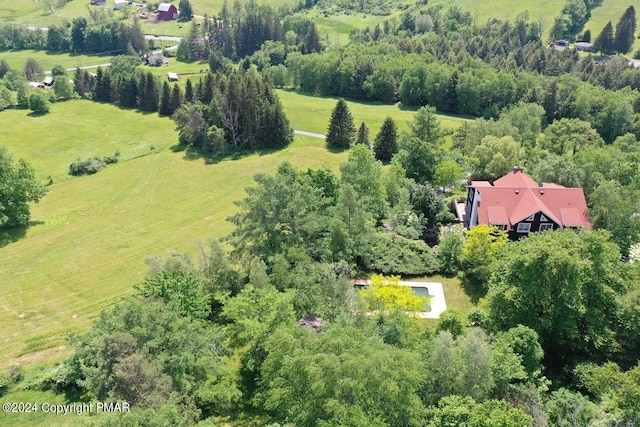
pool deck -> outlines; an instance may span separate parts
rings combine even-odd
[[[400,281],[400,285],[404,286],[419,287],[427,288],[431,299],[430,304],[431,308],[431,312],[420,312],[416,313],[420,318],[431,319],[438,319],[442,313],[447,309],[446,304],[442,283],[434,282],[412,282]]]

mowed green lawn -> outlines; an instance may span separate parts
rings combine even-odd
[[[24,156],[37,168],[39,177],[51,175],[56,177],[48,195],[32,208],[32,224],[16,242],[6,232],[0,235],[0,299],[2,306],[0,313],[0,367],[17,361],[28,364],[57,357],[66,350],[62,347],[69,332],[87,329],[101,311],[132,291],[132,286],[142,280],[146,271],[145,255],[164,254],[171,250],[194,252],[194,241],[206,241],[210,236],[223,237],[232,227],[225,219],[237,209],[233,202],[243,197],[245,187],[252,184],[254,174],[261,172],[272,173],[282,161],[289,161],[298,168],[336,167],[347,158],[347,153],[333,154],[325,149],[323,140],[300,137],[289,147],[271,154],[250,156],[206,166],[203,160],[186,160],[183,153],[170,150],[178,139],[171,120],[85,101],[54,104],[51,114],[31,118],[24,109],[0,112],[4,126],[11,124],[11,131],[3,130],[3,142],[16,157]],[[64,178],[60,175],[77,152],[111,154],[118,146],[126,159],[92,176]],[[150,146],[155,146],[148,156],[135,156]]]
[[[485,23],[490,19],[494,18],[513,21],[521,14],[527,13],[530,20],[536,21],[541,20],[547,30],[552,25],[555,17],[559,14],[566,2],[565,0],[535,0],[519,2],[515,2],[512,0],[430,0],[428,5],[441,5],[446,8],[452,6],[456,6],[465,11],[469,11],[477,19],[479,24]]]
[[[277,90],[278,96],[283,104],[285,112],[294,129],[298,129],[317,133],[326,134],[332,111],[339,99],[334,97],[319,97],[301,94],[291,90]],[[373,140],[380,129],[384,120],[388,116],[393,118],[400,131],[408,129],[408,124],[412,122],[415,114],[414,110],[401,109],[399,104],[392,105],[376,104],[352,101],[346,101],[352,115],[357,129],[363,121],[369,126],[371,140]],[[449,130],[454,130],[470,119],[439,114],[438,117],[443,128]]]
[[[602,5],[593,9],[591,18],[585,26],[585,30],[587,29],[591,30],[592,41],[594,41],[608,22],[611,21],[615,32],[615,28],[620,18],[628,7],[635,2],[628,0],[603,0]],[[640,39],[637,38],[640,33],[640,24],[636,32],[636,37],[634,45],[631,51],[628,55],[630,58],[640,47]],[[636,15],[640,23],[640,15],[639,5],[635,3]]]
[[[66,69],[71,69],[80,66],[85,66],[102,64],[110,62],[112,55],[103,56],[101,55],[74,55],[67,53],[52,53],[40,50],[11,50],[9,51],[0,51],[0,59],[6,60],[10,67],[18,70],[22,70],[28,59],[32,58],[40,65],[43,70],[50,71],[54,65],[61,65]],[[69,76],[73,77],[72,71]]]
[[[45,26],[58,25],[65,21],[71,22],[76,17],[82,16],[89,18],[88,8],[99,9],[109,8],[113,9],[113,2],[109,0],[103,5],[91,6],[89,0],[68,0],[62,8],[56,7],[57,1],[53,0],[53,13],[43,0],[0,0],[0,22],[8,22],[38,26]],[[195,15],[218,15],[225,0],[196,0],[191,2]],[[257,3],[268,5],[277,10],[282,5],[294,6],[298,0],[258,0]],[[132,6],[122,10],[111,10],[112,14],[118,18],[125,19],[143,9]],[[172,25],[167,34],[179,33],[179,29],[175,21],[171,21]],[[228,7],[232,9],[233,1],[228,1]],[[149,19],[146,24],[150,25],[154,21]],[[173,1],[177,8],[179,2]],[[167,24],[162,24],[157,27],[168,26]]]

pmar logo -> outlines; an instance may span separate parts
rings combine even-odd
[[[130,412],[130,403],[122,401],[124,402],[96,402],[96,408],[97,412],[115,413]]]

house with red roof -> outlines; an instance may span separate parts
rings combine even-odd
[[[553,183],[538,183],[523,172],[523,168],[518,166],[510,173],[491,183],[487,181],[471,181],[465,205],[461,211],[465,228],[470,229],[479,224],[495,226],[508,232],[510,238],[514,240],[525,236],[529,233],[550,230],[578,229],[580,228],[591,229],[584,192],[581,188],[569,188]]]

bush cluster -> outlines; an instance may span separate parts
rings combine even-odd
[[[109,164],[117,163],[119,158],[120,153],[116,152],[113,156],[106,156],[102,158],[94,157],[92,158],[78,159],[69,165],[69,174],[75,176],[95,174]]]

